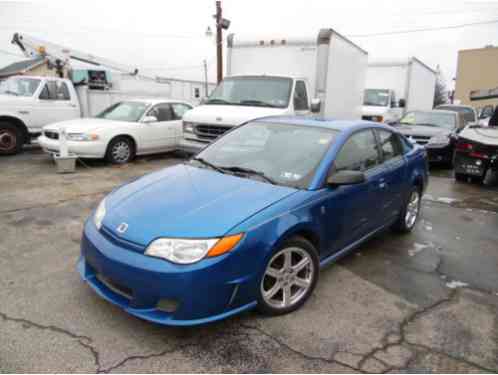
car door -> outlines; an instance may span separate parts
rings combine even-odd
[[[185,113],[193,107],[185,103],[171,103],[174,119],[172,122],[171,126],[174,132],[175,139],[174,142],[175,146],[178,146],[183,136],[183,123],[182,119]]]
[[[379,209],[379,213],[388,221],[398,216],[405,198],[404,193],[406,190],[406,163],[403,154],[403,147],[399,135],[388,130],[380,129],[375,129],[382,158],[382,165],[385,170],[384,176],[382,180],[384,187],[382,194],[386,195],[382,199],[382,205]]]
[[[355,242],[382,225],[383,220],[378,211],[384,203],[384,186],[385,170],[381,164],[381,159],[373,129],[367,129],[354,133],[343,145],[331,167],[329,174],[344,170],[365,172],[366,182],[358,184],[328,187],[329,195],[325,202],[325,224],[329,235],[324,236],[327,240],[326,248],[333,252],[338,251]]]
[[[158,121],[143,124],[146,134],[144,138],[146,146],[148,152],[154,152],[167,151],[173,149],[176,145],[176,138],[177,138],[175,126],[178,126],[178,120],[176,120],[170,103],[160,103],[155,105],[147,112],[145,116],[154,116]]]
[[[80,114],[78,106],[71,101],[69,90],[65,82],[57,80],[47,80],[41,90],[38,99],[39,108],[38,106],[37,115],[41,120],[42,125],[78,118]]]

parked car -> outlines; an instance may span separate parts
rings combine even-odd
[[[255,307],[267,314],[284,314],[297,309],[305,303],[317,283],[320,268],[337,260],[374,235],[390,227],[405,233],[412,230],[420,213],[421,197],[428,183],[426,154],[423,148],[411,143],[393,128],[369,122],[351,121],[329,121],[299,117],[272,117],[253,121],[232,130],[187,162],[147,175],[117,189],[103,199],[85,224],[78,267],[81,276],[101,297],[146,320],[169,325],[192,325],[215,321]]]
[[[489,125],[489,121],[493,114],[495,110],[494,106],[492,105],[487,105],[483,107],[478,111],[479,117],[478,125],[487,126]]]
[[[435,162],[452,164],[453,154],[458,132],[462,130],[466,124],[462,113],[442,110],[433,110],[431,111],[416,111],[410,112],[401,118],[400,122],[395,126],[400,132],[413,141],[425,147],[427,151],[429,162]]]
[[[43,132],[38,141],[45,152],[57,155],[60,151],[60,143],[61,132],[64,131],[69,152],[82,158],[105,158],[110,162],[117,164],[126,163],[133,159],[135,155],[140,155],[177,150],[182,134],[182,118],[184,113],[193,107],[188,103],[169,100],[151,99],[137,99],[115,103],[94,118],[86,118],[66,121],[53,124],[43,127]]]
[[[498,173],[498,127],[485,127],[478,125],[466,127],[460,134],[456,147],[454,163],[454,176],[457,181],[465,181],[471,178],[482,184],[489,170]]]
[[[443,110],[456,112],[464,114],[465,125],[472,125],[478,123],[478,118],[477,111],[472,106],[452,104],[443,104],[434,108],[437,110]]]

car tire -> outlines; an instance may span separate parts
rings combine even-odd
[[[411,190],[407,201],[401,211],[399,216],[397,220],[393,225],[392,229],[399,233],[408,233],[412,231],[420,215],[422,197],[421,196],[421,189],[415,185]]]
[[[455,172],[454,175],[455,181],[460,182],[467,182],[468,178],[468,176],[464,174],[458,173]]]
[[[20,129],[16,126],[10,123],[6,122],[0,122],[0,155],[12,155],[20,153],[22,151],[23,143],[23,135]]]
[[[112,139],[107,148],[106,155],[106,160],[113,164],[125,164],[129,162],[134,159],[135,153],[135,149],[134,144],[128,137],[124,137],[120,136]]]
[[[317,251],[313,245],[307,240],[299,236],[295,236],[283,242],[272,255],[269,260],[265,265],[263,272],[258,284],[258,310],[262,313],[268,315],[281,315],[289,313],[298,309],[305,303],[312,293],[318,280],[319,274],[319,260]]]

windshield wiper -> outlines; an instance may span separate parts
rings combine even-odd
[[[249,99],[247,100],[241,100],[239,103],[239,104],[244,105],[249,105],[262,106],[274,108],[278,108],[279,107],[273,104],[258,100],[255,100]]]
[[[196,161],[212,169],[224,174],[225,173],[224,168],[219,167],[209,162],[202,158],[195,157],[190,160],[192,160]]]
[[[263,172],[247,168],[237,166],[234,166],[230,167],[220,167],[222,170],[236,173],[240,173],[259,176],[268,182],[274,185],[277,185],[276,181],[265,175]]]
[[[214,99],[209,99],[204,103],[207,104],[220,104],[233,105],[237,103],[230,102],[223,99],[213,98]]]

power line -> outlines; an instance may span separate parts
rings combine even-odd
[[[349,34],[345,36],[358,38],[363,37],[381,36],[405,34],[421,32],[432,31],[444,30],[461,28],[473,26],[489,24],[498,23],[498,19],[494,19],[496,20],[485,21],[455,25],[429,28],[423,28],[406,30],[383,32],[367,34]]]

